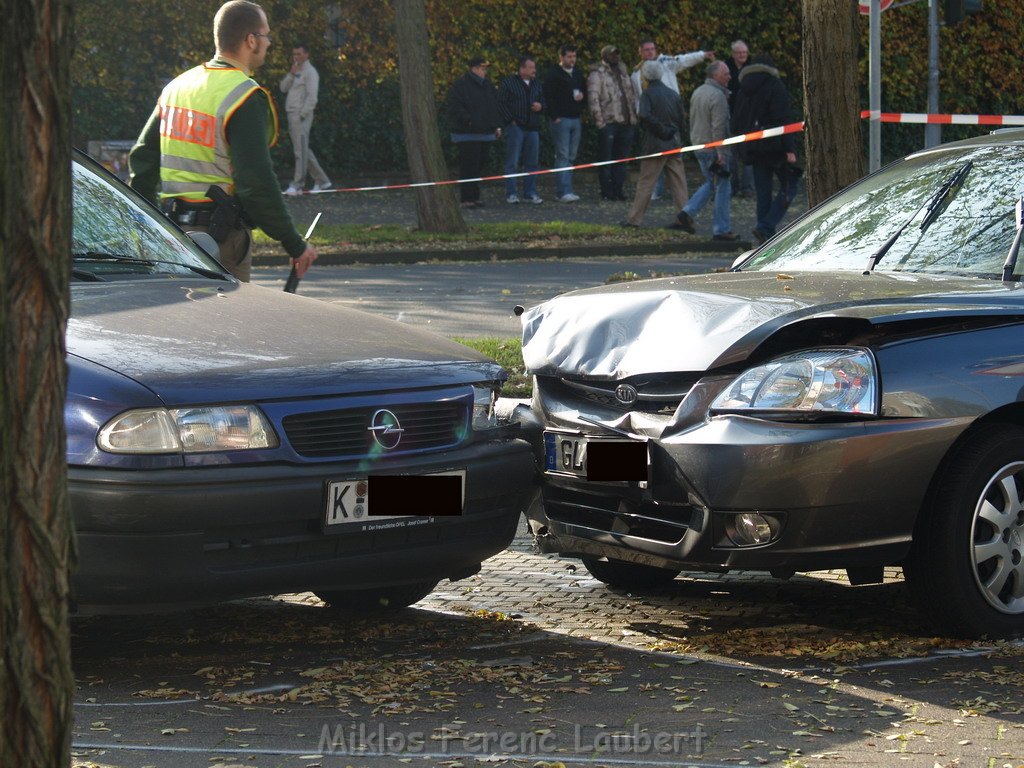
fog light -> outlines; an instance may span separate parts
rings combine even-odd
[[[750,512],[734,515],[733,524],[728,531],[729,538],[738,546],[754,546],[768,543],[773,537],[773,530],[768,518],[758,513]]]

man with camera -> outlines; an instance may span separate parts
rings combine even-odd
[[[704,177],[704,182],[677,215],[677,221],[670,226],[693,234],[696,230],[692,217],[702,209],[709,199],[714,198],[712,233],[715,240],[732,241],[737,239],[730,226],[731,184],[729,165],[729,149],[720,146],[716,148],[697,151],[695,154]],[[728,138],[729,132],[729,93],[728,84],[731,76],[727,63],[715,60],[706,67],[706,81],[694,91],[690,104],[691,144],[703,144]]]

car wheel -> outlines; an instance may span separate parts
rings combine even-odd
[[[591,575],[609,586],[619,588],[651,588],[671,583],[680,572],[679,570],[649,566],[621,561],[605,561],[583,557],[582,562]]]
[[[974,435],[951,455],[916,527],[910,558],[905,565],[906,578],[921,607],[947,632],[966,637],[1005,637],[1024,634],[1024,486],[1024,429],[1000,425]]]
[[[315,591],[314,594],[329,605],[331,609],[357,613],[368,613],[395,610],[407,607],[419,601],[432,592],[438,582],[432,580],[408,584],[364,590],[325,590]]]

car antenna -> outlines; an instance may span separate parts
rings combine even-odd
[[[299,281],[295,265],[293,264],[291,271],[284,287],[284,291],[290,293],[296,293]],[[318,222],[322,215],[322,211],[317,213],[303,238],[304,240],[308,241]]]
[[[1016,233],[1005,262],[1003,266],[1002,279],[1005,283],[1012,279],[1013,273],[1022,242],[1022,234],[1024,234],[1024,195],[1017,202],[1015,208],[1015,215]]]

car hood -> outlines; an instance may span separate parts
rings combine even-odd
[[[638,375],[665,372],[701,372],[746,359],[763,340],[787,324],[814,317],[858,318],[873,323],[948,315],[992,314],[1024,316],[1024,291],[1019,284],[1007,285],[995,280],[900,273],[772,272],[721,273],[635,282],[566,293],[523,313],[523,356],[528,373],[616,380]]]
[[[325,302],[247,284],[228,284],[194,280],[160,280],[74,285],[66,346],[73,366],[77,356],[118,372],[148,387],[169,406],[214,402],[237,402],[427,387],[496,379],[501,368],[473,350],[410,326]]]

